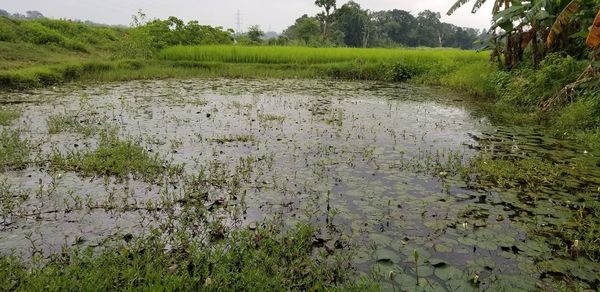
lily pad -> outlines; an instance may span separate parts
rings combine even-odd
[[[436,258],[431,258],[427,261],[434,267],[439,268],[445,265],[448,265],[446,264],[448,263],[443,260]]]
[[[436,244],[434,247],[434,249],[437,251],[435,252],[446,253],[452,252],[452,248],[444,244]]]
[[[446,265],[439,268],[436,268],[434,272],[435,275],[442,280],[447,281],[451,279],[464,279],[463,271],[453,266],[447,265]]]
[[[375,257],[376,257],[378,263],[383,264],[389,264],[389,265],[400,262],[400,258],[398,254],[395,252],[391,250],[384,248],[380,248],[382,249],[378,249],[375,253]]]
[[[392,238],[389,236],[385,234],[379,233],[373,233],[369,235],[369,237],[376,245],[381,247],[390,245],[392,242]]]

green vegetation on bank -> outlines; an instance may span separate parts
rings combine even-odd
[[[41,268],[32,270],[25,266],[17,259],[0,257],[0,289],[4,291],[73,290],[101,290],[105,291],[124,290],[176,290],[187,291],[208,290],[213,291],[226,290],[243,291],[288,290],[311,291],[335,288],[358,290],[368,289],[371,284],[366,281],[349,279],[352,274],[348,272],[348,262],[342,258],[328,260],[324,255],[312,256],[313,237],[316,231],[313,227],[306,225],[298,225],[291,231],[282,231],[277,225],[267,224],[268,227],[259,227],[255,230],[240,230],[234,232],[225,240],[207,245],[201,242],[189,241],[185,234],[179,234],[177,243],[168,243],[160,236],[162,232],[155,230],[151,236],[122,243],[98,253],[91,248],[81,250],[75,249],[52,258]]]

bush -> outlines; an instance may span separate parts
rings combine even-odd
[[[17,33],[15,32],[16,30],[16,26],[17,26],[14,22],[9,19],[5,17],[0,17],[0,41],[14,41],[18,39]]]
[[[557,54],[549,54],[541,64],[540,69],[536,70],[529,68],[523,68],[515,70],[511,72],[498,72],[493,75],[490,80],[492,82],[495,93],[500,98],[501,102],[523,108],[535,107],[544,101],[553,96],[563,88],[567,84],[575,81],[584,69],[586,65],[586,61],[578,61],[569,56],[563,57]]]
[[[21,23],[19,28],[20,32],[26,41],[36,44],[55,44],[59,45],[64,43],[65,39],[62,35],[44,26],[39,23],[31,21],[25,21]]]

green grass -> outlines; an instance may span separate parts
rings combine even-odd
[[[27,139],[22,139],[18,130],[3,129],[0,133],[0,172],[8,170],[23,169],[27,167],[31,151],[31,145]]]
[[[52,45],[76,52],[88,53],[100,49],[107,50],[112,48],[114,44],[124,32],[122,28],[94,26],[72,21],[46,19],[24,20],[4,17],[0,17],[0,41],[16,43],[20,44],[25,43],[39,45]]]
[[[364,80],[401,81],[418,77],[420,82],[429,84],[449,86],[459,90],[467,89],[471,92],[480,95],[484,95],[484,90],[478,83],[492,70],[488,64],[489,54],[485,52],[480,53],[455,49],[380,49],[334,48],[280,47],[222,46],[176,46],[161,51],[156,58],[164,60],[177,61],[181,64],[227,64],[254,64],[260,73],[260,68],[278,68],[282,71],[291,70],[301,77],[326,77],[342,79]],[[477,78],[464,78],[466,75]]]
[[[7,109],[0,108],[0,125],[3,126],[7,126],[11,125],[14,120],[20,117],[21,113],[15,110]]]
[[[355,277],[345,260],[328,259],[325,255],[313,256],[313,237],[317,230],[309,225],[299,225],[286,232],[273,225],[252,230],[236,230],[224,241],[207,245],[200,242],[191,242],[169,246],[156,232],[150,236],[95,253],[91,248],[83,251],[71,250],[55,257],[40,267],[30,269],[13,258],[0,256],[0,290],[7,291],[73,290],[96,291],[113,291],[117,290],[188,291],[208,290],[213,291],[263,291],[284,290],[313,291],[336,288],[340,289],[361,290],[375,287]]]
[[[480,62],[487,62],[489,55],[485,53],[479,54],[473,51],[468,51],[453,49],[371,49],[349,48],[319,48],[297,47],[283,47],[271,46],[267,47],[255,46],[175,46],[164,50],[158,54],[158,58],[169,60],[178,60],[231,63],[291,64],[314,64],[335,63],[351,61],[374,62],[389,62],[410,64],[416,67],[433,66],[437,63],[444,63],[453,62],[462,64],[475,61]]]
[[[82,120],[76,113],[64,113],[62,114],[57,114],[49,116],[47,121],[48,125],[48,130],[49,134],[55,134],[65,132],[70,132],[79,133],[87,137],[93,135],[98,129],[97,124],[101,123],[90,117]]]

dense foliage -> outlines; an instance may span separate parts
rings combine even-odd
[[[92,48],[110,48],[122,36],[124,29],[115,27],[97,26],[88,25],[80,22],[61,20],[52,20],[43,18],[31,20],[24,20],[0,16],[0,41],[17,43],[22,42],[30,43],[38,45],[52,45],[76,51],[87,52]]]
[[[486,38],[488,48],[493,51],[493,57],[505,69],[517,68],[523,61],[529,63],[536,68],[548,53],[558,53],[569,55],[578,59],[586,58],[588,54],[586,43],[586,39],[590,32],[591,25],[600,8],[600,0],[590,0],[557,1],[545,0],[522,1],[505,1],[495,0],[492,15],[493,23]],[[466,4],[469,0],[459,0],[449,9],[448,14],[452,13],[461,6]],[[476,12],[485,0],[475,0],[472,11]]]
[[[74,249],[67,253],[53,257],[43,267],[36,269],[29,269],[16,259],[0,256],[0,291],[38,291],[47,289],[56,290],[101,290],[105,291],[124,290],[178,290],[187,291],[208,290],[212,291],[225,290],[282,290],[286,288],[294,290],[318,290],[335,288],[345,281],[344,288],[354,290],[368,289],[369,285],[357,280],[348,279],[351,273],[345,260],[327,260],[325,256],[313,257],[311,253],[315,228],[305,225],[299,225],[292,231],[281,231],[278,226],[271,225],[254,231],[242,230],[234,232],[225,240],[207,245],[199,242],[193,242],[186,238],[171,246],[165,242],[158,230],[145,238],[131,241],[127,239],[116,246],[96,254],[92,248],[80,250]]]
[[[156,19],[152,20],[147,20],[145,14],[140,11],[137,15],[133,17],[133,28],[127,32],[120,48],[119,53],[127,57],[134,57],[136,56],[149,57],[156,52],[164,48],[176,45],[195,45],[218,44],[232,44],[233,40],[232,35],[233,31],[229,30],[224,30],[220,27],[213,27],[206,25],[201,25],[196,21],[191,21],[186,24],[184,21],[175,17],[170,17],[165,20]]]

